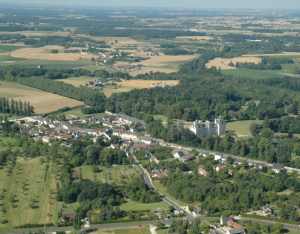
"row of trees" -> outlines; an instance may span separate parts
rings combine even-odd
[[[21,100],[17,101],[16,101],[13,99],[10,100],[3,97],[4,98],[0,98],[0,113],[5,113],[20,116],[29,116],[34,113],[34,107],[30,106],[30,102],[26,102],[25,100],[24,104]]]

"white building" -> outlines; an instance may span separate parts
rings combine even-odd
[[[217,135],[221,136],[226,134],[226,123],[221,116],[213,122],[207,121],[204,122],[206,123],[202,123],[201,120],[197,120],[190,126],[190,130],[195,133],[196,136],[199,137],[205,138],[208,134]]]

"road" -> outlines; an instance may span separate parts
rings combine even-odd
[[[185,210],[183,209],[176,203],[169,198],[167,197],[163,194],[159,193],[160,196],[162,200],[163,200],[174,207],[175,207],[175,209],[179,211],[183,211],[185,214],[187,219],[190,220],[194,220],[195,218]],[[141,172],[142,172],[143,176],[144,179],[146,183],[151,189],[155,190],[155,188],[152,183],[150,176],[147,171],[143,168],[135,157],[136,156],[133,156],[134,160],[134,163]]]

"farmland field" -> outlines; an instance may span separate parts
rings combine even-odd
[[[0,47],[0,53],[4,53],[9,52],[20,49],[25,48],[25,46],[9,45],[5,45],[1,44]]]
[[[237,134],[244,135],[249,135],[251,134],[249,128],[249,127],[252,122],[257,123],[262,123],[262,120],[244,120],[242,121],[236,121],[230,122],[226,124],[226,130],[228,131],[232,131]]]
[[[84,113],[82,113],[80,108],[77,108],[64,112],[65,115],[73,118],[74,117],[91,117],[91,115],[83,114]],[[104,116],[105,113],[96,113],[92,114],[92,115],[96,117],[94,118],[99,118]]]
[[[1,212],[2,219],[5,218],[9,221],[7,224],[2,225],[2,227],[8,228],[27,223],[44,223],[46,218],[48,222],[56,223],[60,205],[54,198],[54,194],[51,194],[51,189],[55,189],[56,179],[52,173],[52,165],[49,164],[49,168],[47,172],[45,170],[46,164],[41,165],[39,162],[39,158],[18,158],[15,166],[10,174],[7,171],[4,166],[0,170],[1,179],[0,188],[4,193],[4,198],[1,202],[6,209],[6,213],[5,214]],[[29,203],[33,198],[35,199],[34,208],[29,208]],[[9,202],[12,195],[14,199],[13,202]],[[25,184],[25,189],[21,189],[23,184]],[[24,203],[26,198],[26,204]]]
[[[25,86],[13,83],[5,82],[1,82],[0,90],[0,94],[4,95],[8,94],[13,95],[18,95],[18,97],[14,97],[14,100],[19,100],[29,102],[34,108],[35,113],[38,114],[46,113],[54,111],[60,108],[67,107],[73,107],[83,105],[83,102],[68,98],[64,97],[54,94],[42,91]]]
[[[152,234],[147,226],[138,227],[138,224],[137,224],[131,227],[125,227],[110,229],[101,229],[101,228],[94,232],[90,232],[90,234],[109,234],[107,233],[116,234]]]
[[[73,77],[65,79],[58,79],[55,81],[62,81],[62,82],[74,85],[75,87],[79,87],[80,85],[84,86],[86,83],[87,82],[95,79],[97,78],[89,77],[82,76],[80,77]]]

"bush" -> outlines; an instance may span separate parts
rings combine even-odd
[[[44,224],[26,224],[22,225],[13,227],[15,229],[28,228],[43,227],[44,227]],[[52,223],[48,223],[47,222],[46,227],[56,226]]]
[[[56,234],[65,234],[65,231],[57,231]]]
[[[7,219],[3,219],[1,223],[4,224],[8,223],[9,221]]]

